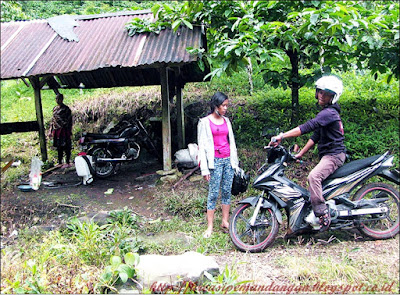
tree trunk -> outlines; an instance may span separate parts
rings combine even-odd
[[[298,120],[299,95],[300,82],[299,71],[299,56],[296,50],[291,50],[286,52],[289,57],[290,61],[292,70],[291,69],[290,85],[292,93],[292,100],[291,105],[292,109],[291,124],[293,126],[297,126]]]
[[[252,62],[250,57],[247,58],[248,62],[248,65],[246,67],[246,71],[248,76],[249,86],[249,94],[252,95],[253,93],[254,87],[253,78],[252,80],[253,71]]]

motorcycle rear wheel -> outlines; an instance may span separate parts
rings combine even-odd
[[[278,233],[279,227],[275,214],[270,208],[267,209],[261,208],[257,216],[256,221],[253,227],[249,223],[253,215],[255,208],[249,204],[240,204],[240,206],[233,211],[230,221],[229,231],[232,242],[239,250],[247,252],[247,251],[255,253],[260,252],[273,243]]]
[[[367,218],[371,219],[371,221],[363,221],[359,230],[364,235],[374,239],[388,239],[393,237],[399,233],[399,219],[400,221],[399,212],[399,192],[391,185],[384,183],[371,183],[362,187],[354,196],[353,200],[357,201],[364,199],[388,198],[388,200],[379,204],[388,208],[389,212],[382,214],[373,214],[360,217],[365,220]]]
[[[114,173],[116,164],[111,162],[105,163],[96,163],[95,161],[94,167],[95,175],[100,178],[106,178],[113,174]],[[96,158],[110,158],[112,157],[112,153],[106,148],[100,147],[96,148],[94,148],[89,154]]]

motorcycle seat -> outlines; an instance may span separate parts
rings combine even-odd
[[[85,136],[90,137],[97,139],[118,139],[120,136],[117,134],[109,134],[93,133],[88,133],[84,134]]]
[[[329,176],[326,180],[331,180],[331,179],[343,177],[357,171],[370,165],[380,157],[382,156],[380,155],[375,155],[377,156],[373,156],[363,159],[356,160],[343,165],[343,166],[337,169],[334,173]]]

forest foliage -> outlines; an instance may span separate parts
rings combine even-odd
[[[62,14],[95,14],[125,10],[151,9],[157,21],[152,23],[145,19],[133,18],[125,27],[129,35],[147,32],[159,33],[163,28],[172,28],[175,32],[181,27],[203,26],[206,30],[207,42],[207,51],[203,48],[187,48],[192,54],[200,55],[199,66],[204,69],[206,63],[211,66],[210,77],[219,76],[223,73],[231,74],[242,69],[246,69],[250,95],[253,91],[254,67],[262,75],[264,82],[274,87],[291,88],[291,120],[294,125],[299,119],[299,90],[306,85],[310,86],[319,76],[337,71],[367,70],[376,78],[381,74],[389,83],[394,77],[399,79],[399,52],[400,48],[399,27],[399,5],[398,1],[243,1],[218,1],[204,0],[202,1],[35,1],[2,1],[1,21],[44,18]]]

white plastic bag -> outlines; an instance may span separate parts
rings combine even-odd
[[[188,143],[188,148],[179,150],[175,153],[175,162],[180,164],[187,165],[194,167],[198,165],[198,159],[197,161],[198,155],[198,148],[197,144],[193,143],[189,144]]]
[[[36,156],[35,155],[32,159],[31,167],[31,171],[29,175],[30,180],[30,184],[33,190],[38,190],[40,186],[42,177],[41,168],[41,167],[43,164],[43,162]]]

